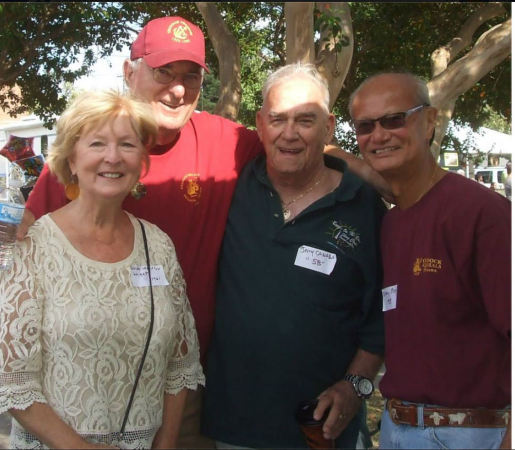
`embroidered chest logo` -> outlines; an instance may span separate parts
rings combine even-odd
[[[416,258],[416,259],[413,265],[413,274],[418,277],[422,273],[438,273],[442,268],[442,260],[433,258]]]
[[[341,222],[333,219],[331,227],[328,233],[335,241],[339,248],[345,248],[343,247],[354,249],[358,247],[360,243],[360,235],[355,228],[349,225],[341,223]]]
[[[200,174],[189,173],[185,175],[182,179],[180,188],[186,200],[190,202],[195,204],[199,204],[202,191],[202,189],[199,183],[200,179]]]
[[[174,21],[168,26],[167,33],[172,35],[172,41],[180,43],[190,43],[190,37],[193,33],[189,26],[185,22],[181,21]]]

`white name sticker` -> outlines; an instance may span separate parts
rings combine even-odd
[[[294,264],[297,266],[329,275],[331,274],[335,266],[337,259],[336,254],[304,245],[299,247]]]
[[[142,287],[149,286],[149,282],[148,271],[146,264],[145,266],[131,266],[131,279],[133,286],[138,287]],[[152,286],[165,286],[169,284],[164,273],[163,267],[160,265],[150,265],[151,272]]]
[[[393,285],[382,289],[383,303],[383,312],[391,310],[396,309],[397,295],[397,291],[398,285]]]

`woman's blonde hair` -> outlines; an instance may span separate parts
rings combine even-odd
[[[74,146],[83,132],[88,131],[102,124],[108,123],[122,114],[127,114],[133,128],[146,150],[153,145],[156,139],[158,128],[150,105],[113,90],[83,92],[76,96],[58,120],[56,126],[57,135],[49,153],[47,160],[50,171],[55,174],[60,182],[66,185],[72,181],[72,176],[68,161],[73,154]],[[146,171],[149,166],[149,159],[147,151],[145,151],[143,158]]]

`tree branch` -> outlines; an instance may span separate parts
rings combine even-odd
[[[433,52],[431,56],[432,74],[433,77],[438,75],[446,69],[450,61],[454,60],[460,52],[472,44],[473,36],[477,29],[486,22],[493,18],[506,15],[506,9],[499,3],[491,3],[482,7],[469,17],[463,25],[457,35],[450,42],[445,45],[440,47]]]
[[[316,64],[318,69],[328,82],[330,97],[330,109],[333,106],[342,87],[351,65],[353,55],[354,39],[350,6],[345,2],[326,2],[322,3],[317,3],[317,8],[328,12],[332,15],[340,19],[341,31],[341,36],[334,36],[331,30],[321,30],[320,42],[328,42],[329,45],[320,47],[316,60]],[[348,39],[347,45],[342,41],[342,39]]]
[[[314,21],[313,15],[314,11],[314,2],[286,2],[284,5],[286,25],[286,64],[293,63],[299,61],[305,63],[313,63],[315,59],[315,53],[313,37]]]
[[[443,72],[428,82],[428,87],[432,104],[437,107],[446,103],[451,99],[455,99],[469,89],[484,76],[507,57],[511,52],[511,18],[504,22],[493,27],[484,33],[477,41],[472,50],[451,65]]]

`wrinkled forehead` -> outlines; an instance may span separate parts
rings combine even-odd
[[[362,118],[357,116],[376,117],[379,115],[392,113],[402,111],[413,107],[417,101],[416,90],[416,86],[410,78],[398,74],[394,75],[389,75],[379,76],[371,80],[360,88],[352,100],[351,110],[353,118],[357,119]]]
[[[323,112],[327,114],[322,90],[317,84],[305,77],[295,77],[286,80],[282,80],[274,84],[270,89],[267,96],[264,100],[263,108],[267,113],[274,114],[317,114]]]

